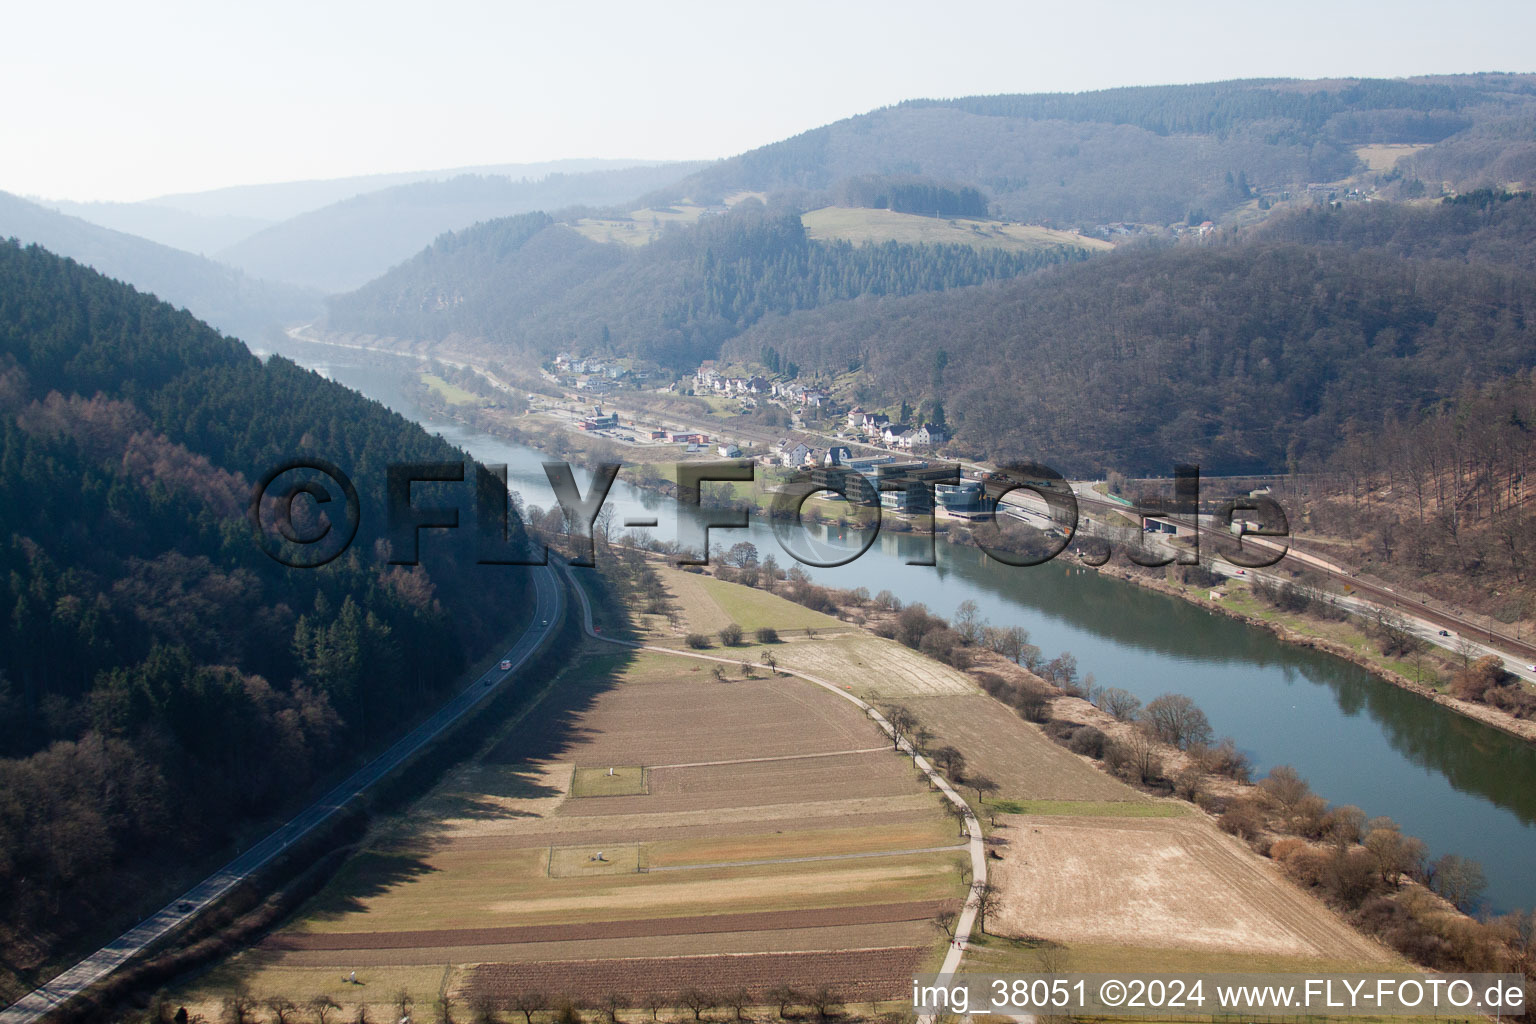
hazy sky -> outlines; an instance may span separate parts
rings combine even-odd
[[[7,3],[0,89],[0,190],[70,199],[129,199],[236,184],[565,157],[703,158],[729,155],[850,115],[910,97],[1086,89],[1260,76],[1312,77],[1535,70],[1536,5],[1526,0],[1385,3],[1138,0],[1131,2],[901,2],[638,3],[306,0],[54,3]]]

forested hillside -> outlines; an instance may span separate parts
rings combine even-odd
[[[547,354],[569,347],[645,357],[678,369],[691,369],[700,359],[713,357],[724,341],[766,316],[813,308],[862,296],[894,296],[956,288],[1020,275],[1051,264],[1085,258],[1084,250],[1063,246],[1027,252],[891,243],[857,246],[808,240],[797,212],[772,212],[753,202],[671,233],[640,249],[590,241],[544,214],[531,214],[483,224],[443,238],[415,258],[354,293],[330,299],[329,326],[334,330],[438,340],[457,334],[526,353]]]
[[[1536,75],[1476,75],[1408,80],[1251,80],[1192,85],[1117,89],[1077,94],[1009,95],[911,101],[831,124],[715,164],[653,197],[653,204],[689,197],[707,203],[740,190],[809,192],[829,197],[844,179],[861,175],[924,175],[980,187],[1001,216],[1060,226],[1085,226],[1114,220],[1164,224],[1200,215],[1215,217],[1250,200],[1256,187],[1275,191],[1336,180],[1363,169],[1356,147],[1387,143],[1428,145],[1396,179],[1437,192],[1442,180],[1457,188],[1534,180]]]
[[[1350,429],[1375,429],[1389,417],[1405,421],[1466,385],[1492,381],[1536,363],[1536,288],[1527,259],[1532,200],[1490,198],[1417,211],[1372,208],[1302,215],[1230,245],[1185,245],[1120,252],[1079,265],[961,292],[852,303],[766,320],[725,345],[725,359],[756,360],[766,350],[808,372],[864,368],[868,380],[856,398],[873,405],[941,400],[962,450],[989,457],[1038,458],[1065,472],[1166,472],[1174,461],[1193,461],[1217,472],[1276,471],[1330,454]]]
[[[0,941],[10,970],[26,969],[60,947],[136,908],[135,900],[264,815],[289,805],[321,777],[398,732],[437,701],[465,663],[522,618],[525,580],[518,570],[489,570],[445,550],[413,570],[385,565],[382,492],[388,462],[463,459],[463,454],[385,408],[278,357],[263,364],[241,344],[153,298],[38,248],[0,242],[0,603]],[[287,569],[260,552],[244,515],[253,482],[279,461],[308,454],[341,465],[362,492],[363,527],[348,553],[320,570]]]
[[[682,163],[568,174],[551,174],[539,180],[516,180],[494,175],[461,175],[448,180],[410,183],[363,194],[304,213],[247,237],[219,252],[216,257],[251,274],[332,293],[355,289],[418,252],[441,234],[480,222],[535,210],[622,203],[693,172],[702,164]]]
[[[307,319],[320,312],[319,294],[290,285],[258,280],[235,269],[193,254],[90,223],[0,192],[0,240],[11,238],[41,246],[82,263],[174,305],[183,307],[220,329],[255,342],[273,325]]]

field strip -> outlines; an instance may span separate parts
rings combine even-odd
[[[952,845],[911,849],[793,857],[732,861],[710,862],[694,864],[653,867],[646,868],[647,873],[722,868],[746,867],[779,864],[846,860],[968,850],[969,842]]]
[[[646,827],[632,826],[621,828],[581,828],[579,834],[581,843],[647,844],[699,838],[722,838],[763,833],[765,826],[786,825],[795,830],[826,828],[828,818],[835,818],[838,827],[873,827],[927,821],[933,817],[931,809],[924,806],[908,810],[862,812],[851,810],[836,814],[835,808],[823,809],[822,813],[798,818],[775,817],[699,823],[687,821]],[[431,849],[436,852],[538,848],[550,845],[555,837],[578,835],[577,829],[551,827],[544,830],[449,836],[435,841]],[[560,818],[557,824],[569,822],[584,823],[584,818]],[[610,819],[605,817],[594,820],[606,824]]]
[[[657,765],[646,766],[651,769],[675,769],[722,766],[740,764],[808,759],[881,752],[892,748],[882,745],[877,747],[873,747],[806,754],[785,755],[713,761]]]
[[[505,945],[486,945],[395,949],[295,951],[282,954],[284,966],[351,970],[363,967],[396,967],[435,964],[519,963],[601,959],[619,961],[641,957],[752,954],[931,944],[936,933],[932,920],[866,924],[846,924],[829,927],[618,938],[600,936],[588,939]]]
[[[929,953],[926,947],[891,947],[821,951],[662,957],[478,965],[471,969],[463,995],[471,1001],[484,994],[504,1001],[520,991],[556,991],[576,999],[600,1000],[605,993],[637,991],[675,992],[704,985],[721,992],[743,987],[759,999],[779,984],[810,991],[822,985],[835,987],[847,1002],[897,997],[910,991],[912,977]]]
[[[785,672],[815,684],[862,709],[895,743],[898,748],[911,755],[914,764],[929,780],[962,813],[971,862],[971,889],[955,924],[953,941],[938,972],[941,985],[959,969],[979,912],[978,889],[987,884],[988,869],[980,822],[964,798],[909,741],[905,740],[877,708],[853,693],[846,692],[836,684],[806,672],[790,669]],[[715,662],[727,661],[714,656],[649,647],[645,644],[604,637],[594,629],[590,599],[567,565],[564,569],[582,606],[583,628],[586,635],[603,642],[633,649],[648,649]],[[918,1017],[918,1024],[934,1024],[935,1015],[925,1014]]]
[[[583,923],[394,932],[298,933],[271,935],[260,944],[261,949],[282,951],[433,948],[472,945],[502,945],[565,941],[816,928],[852,924],[885,924],[929,919],[942,908],[952,906],[954,901],[931,900],[914,902],[814,909],[620,920]]]

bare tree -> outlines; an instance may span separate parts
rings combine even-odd
[[[263,1001],[269,1013],[272,1024],[288,1024],[296,1019],[298,1008],[292,1000],[285,997],[274,996]]]
[[[1143,704],[1134,694],[1121,688],[1111,687],[1102,691],[1099,706],[1112,715],[1119,721],[1126,722],[1134,721]]]
[[[887,722],[892,726],[894,748],[899,749],[901,739],[917,725],[917,718],[910,709],[903,705],[896,704],[887,706],[883,712]]]
[[[394,1001],[397,1012],[397,1021],[403,1021],[408,1018],[414,1001],[407,989],[402,988],[395,993]]]
[[[659,1009],[667,1004],[661,994],[653,990],[644,994],[640,1002],[642,1008],[650,1012],[653,1022],[657,1020]]]
[[[442,991],[434,1002],[435,1018],[436,1024],[456,1024],[453,1012],[453,996],[447,991]]]
[[[1128,769],[1135,781],[1145,784],[1159,779],[1162,774],[1162,764],[1156,744],[1150,735],[1138,728],[1131,730],[1124,741],[1117,745],[1125,754],[1123,763]]]
[[[958,920],[958,912],[952,908],[943,908],[938,911],[932,919],[935,926],[942,930],[950,939],[954,937],[956,924]]]
[[[543,1009],[548,1001],[547,997],[541,992],[532,989],[518,992],[511,1002],[511,1007],[525,1016],[525,1024],[532,1024],[532,1014],[538,1010]]]
[[[1481,866],[1476,860],[1446,853],[1433,864],[1434,888],[1440,895],[1463,911],[1468,910],[1478,899],[1486,886],[1486,877]]]
[[[339,1004],[331,997],[327,995],[317,995],[308,1001],[308,1007],[314,1015],[318,1024],[327,1024],[331,1014],[340,1009]]]
[[[782,1019],[786,1018],[790,1007],[796,1004],[801,998],[797,991],[787,985],[781,984],[769,990],[766,995],[769,1001],[777,1006],[778,1016]]]
[[[735,1019],[739,1021],[745,1020],[745,1011],[751,1005],[752,999],[750,993],[743,987],[737,987],[726,993],[723,999],[724,1005],[733,1011]]]
[[[1382,883],[1396,886],[1404,875],[1414,871],[1423,861],[1425,848],[1422,841],[1414,837],[1404,836],[1396,823],[1389,818],[1381,817],[1367,822],[1367,830],[1363,844],[1375,859]]]
[[[983,622],[979,614],[979,607],[974,600],[967,599],[961,602],[956,611],[951,624],[953,629],[958,633],[965,644],[976,645],[982,636]]]
[[[948,799],[941,800],[944,813],[956,820],[960,836],[967,833],[967,809]]]
[[[957,778],[963,774],[966,760],[962,752],[950,744],[939,748],[933,755],[933,762],[952,778]]]
[[[1208,719],[1189,697],[1177,694],[1166,694],[1151,701],[1145,708],[1144,719],[1150,725],[1158,739],[1183,749],[1194,743],[1209,744],[1212,740],[1212,732]]]
[[[223,1001],[223,1017],[225,1024],[254,1024],[257,1002],[248,989],[242,985],[233,990]]]
[[[828,986],[823,985],[817,987],[809,996],[807,1002],[819,1019],[824,1021],[830,1018],[842,1005],[843,1001],[841,997],[835,990]]]
[[[612,550],[611,536],[616,516],[613,506],[605,503],[594,520],[594,531],[602,540],[604,551]]]
[[[695,1020],[701,1020],[704,1013],[718,1005],[718,1000],[712,995],[697,987],[689,987],[678,994],[679,1004],[692,1012]]]
[[[977,911],[976,922],[983,935],[987,932],[986,923],[988,913],[997,905],[1001,894],[994,884],[990,882],[982,882],[973,885],[972,889]]]
[[[999,788],[998,784],[988,777],[977,773],[966,774],[964,784],[976,792],[978,804],[983,802],[985,795],[997,792]]]

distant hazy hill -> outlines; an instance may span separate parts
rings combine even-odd
[[[235,186],[191,193],[167,194],[144,201],[148,204],[168,207],[211,217],[228,216],[254,218],[274,223],[357,195],[421,181],[439,181],[470,174],[535,180],[553,174],[568,174],[656,165],[661,161],[592,158],[531,163],[486,165]]]
[[[505,176],[463,175],[444,181],[423,181],[374,191],[295,216],[218,252],[218,258],[258,276],[300,284],[332,293],[354,289],[419,251],[439,235],[482,221],[536,210],[585,205],[604,206],[628,201],[701,168],[698,162],[575,173],[555,173],[538,180],[515,180]]]
[[[0,192],[0,238],[12,237],[47,248],[187,310],[223,331],[254,341],[271,325],[316,316],[320,309],[317,295],[301,288],[252,278],[237,270],[193,254],[93,224]]]
[[[1536,178],[1536,75],[1478,75],[1404,81],[1360,80],[1321,82],[1266,80],[1123,89],[1077,94],[1012,95],[912,101],[834,123],[710,166],[650,200],[655,206],[687,196],[707,204],[739,190],[829,193],[847,178],[863,175],[926,175],[978,186],[1003,216],[1065,227],[1123,220],[1165,224],[1200,215],[1213,217],[1251,200],[1251,189],[1275,190],[1340,179],[1364,169],[1361,150],[1392,143],[1426,146],[1411,162],[1436,194],[1443,178],[1458,187]],[[1387,169],[1382,176],[1395,182],[1403,172]]]
[[[271,225],[271,221],[259,218],[200,214],[152,202],[77,202],[36,199],[38,204],[101,226],[130,234],[192,253],[210,254]]]
[[[797,211],[768,211],[755,201],[689,225],[677,224],[646,246],[596,242],[541,213],[484,223],[440,239],[427,250],[354,293],[329,299],[331,329],[438,340],[457,335],[546,355],[564,347],[636,355],[683,370],[715,355],[723,341],[764,317],[872,295],[901,295],[961,287],[1023,274],[1055,263],[1087,257],[1085,249],[1045,243],[1022,250],[968,245],[853,244],[810,240]]]
[[[1482,196],[1421,210],[1379,203],[1299,214],[1269,224],[1251,240],[1226,244],[1187,244],[1123,251],[1016,280],[948,293],[848,303],[766,319],[723,344],[726,360],[796,363],[803,372],[863,369],[868,384],[858,397],[867,404],[942,402],[961,446],[978,456],[1040,459],[1064,472],[1168,472],[1174,461],[1193,461],[1218,472],[1284,471],[1291,460],[1328,456],[1352,430],[1375,431],[1394,419],[1412,422],[1423,410],[1465,388],[1536,366],[1536,282],[1529,273],[1536,199]]]

